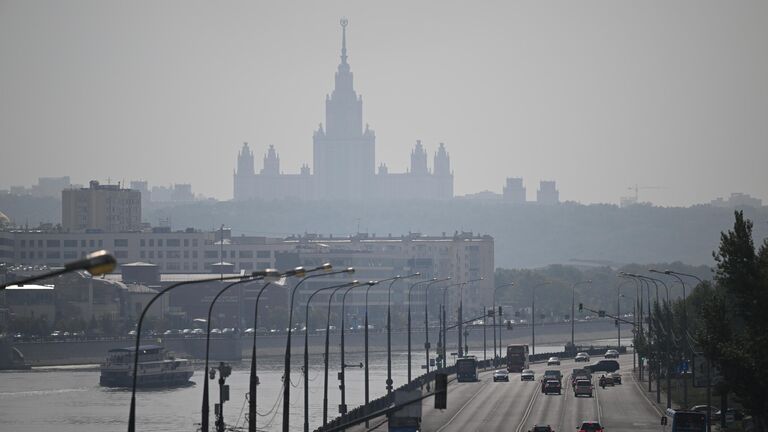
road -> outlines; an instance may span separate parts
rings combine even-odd
[[[620,360],[623,384],[602,389],[596,384],[599,375],[595,375],[595,397],[574,397],[570,384],[570,371],[577,365],[571,360],[564,360],[560,366],[533,365],[531,369],[537,374],[534,382],[521,382],[518,374],[510,374],[510,382],[492,382],[492,371],[482,372],[478,383],[458,383],[454,381],[449,384],[448,410],[433,410],[433,398],[424,400],[422,411],[422,431],[452,432],[469,431],[528,431],[536,424],[548,424],[556,431],[575,431],[583,420],[599,420],[607,431],[660,431],[659,414],[638,388],[631,372],[632,360],[630,355],[624,355]],[[561,369],[563,376],[563,395],[545,395],[541,393],[539,380],[545,369]],[[386,423],[372,421],[371,426],[380,426],[371,430],[386,431]]]

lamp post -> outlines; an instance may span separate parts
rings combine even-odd
[[[381,283],[390,280],[387,290],[388,295],[387,298],[387,324],[386,322],[387,330],[387,376],[386,385],[387,393],[389,394],[393,391],[392,367],[391,359],[392,361],[391,338],[391,294],[392,286],[398,281],[404,279],[421,276],[421,272],[417,272],[407,276],[402,276],[398,275],[392,278],[379,281]],[[366,318],[367,316],[367,298],[366,300]],[[366,368],[367,366],[367,355],[366,357]],[[367,330],[367,324],[366,326],[366,332]]]
[[[369,282],[349,287],[344,292],[342,296],[341,321],[341,357],[340,361],[341,367],[340,378],[341,403],[339,407],[339,413],[343,415],[347,413],[346,400],[346,395],[345,380],[346,382],[345,370],[347,366],[345,363],[345,303],[347,294],[353,289],[360,286],[367,287],[377,284],[376,282],[370,281]]]
[[[339,290],[346,287],[342,285],[335,288],[331,293],[328,299],[328,303],[326,323],[325,336],[324,365],[324,374],[323,419],[323,426],[327,425],[328,397],[328,381],[329,359],[329,344],[330,322],[330,318],[331,304],[334,297]]]
[[[462,343],[463,320],[463,287],[467,284],[484,280],[484,277],[480,277],[480,278],[463,282],[460,286],[460,293],[458,315],[458,344],[459,342],[458,356],[461,358],[466,354],[463,349]]]
[[[532,299],[531,308],[532,311],[531,316],[532,320],[531,321],[532,343],[532,349],[531,354],[533,355],[537,354],[535,352],[535,289],[541,286],[550,284],[549,280],[533,286],[531,290]]]
[[[501,317],[496,307],[496,298],[498,290],[503,287],[513,286],[515,285],[514,281],[496,286],[493,293],[493,308],[494,312],[493,319],[493,334],[494,356],[494,366],[498,365],[499,355],[497,354],[496,333],[496,328],[497,322],[496,318],[497,314]],[[501,344],[501,329],[499,329],[499,351],[503,350],[502,349]]]
[[[585,281],[579,281],[573,284],[572,285],[572,302],[571,325],[571,347],[575,350],[575,286],[582,284],[591,284],[592,282],[590,279]]]
[[[427,280],[425,281],[419,281],[414,283],[409,287],[408,294],[408,300],[407,323],[407,343],[408,361],[407,374],[408,382],[411,382],[412,377],[411,370],[411,302],[411,296],[413,288],[420,284],[427,283],[431,280]],[[436,278],[432,278],[431,281],[436,281]]]
[[[10,287],[21,287],[26,284],[71,272],[81,270],[87,271],[93,276],[99,276],[111,272],[117,264],[115,258],[105,250],[98,250],[87,255],[82,259],[65,264],[63,268],[38,275],[11,282],[7,282],[7,273],[3,283],[0,286],[0,291]]]
[[[459,283],[450,284],[443,287],[442,295],[441,312],[441,328],[442,350],[441,354],[442,364],[443,367],[447,367],[447,339],[446,306],[446,294],[449,288],[461,285],[460,281]]]
[[[654,285],[656,289],[656,304],[658,307],[660,304],[659,297],[658,286],[657,282],[663,285],[667,293],[667,303],[669,303],[669,292],[668,288],[666,284],[663,280],[650,277],[646,276],[642,276],[646,279],[651,281]],[[657,403],[661,403],[660,384],[661,367],[661,363],[660,359],[657,362],[657,374],[656,378],[657,384],[657,390],[656,395]],[[669,338],[667,338],[667,350],[666,354],[667,360],[669,359]],[[670,380],[669,373],[669,360],[667,362],[667,367],[668,371],[667,375],[668,385]],[[663,317],[657,317],[660,321]],[[654,272],[652,268],[648,271]],[[659,307],[658,310],[660,311],[663,310]],[[660,353],[659,356],[660,357],[662,353]]]
[[[641,290],[639,279],[635,277],[632,274],[624,272],[619,272],[619,277],[631,280],[635,283],[636,292],[635,303],[635,320],[637,324],[635,327],[635,335],[642,337],[643,333],[642,306],[642,288]],[[643,376],[643,369],[642,358],[639,357],[637,351],[637,346],[635,345],[633,352],[635,358],[637,358],[637,362],[639,366],[639,377],[642,382]],[[634,368],[634,359],[633,357],[633,370]]]
[[[248,432],[256,432],[257,404],[257,387],[258,383],[256,347],[258,322],[258,307],[261,296],[267,287],[272,283],[268,282],[261,287],[256,296],[254,307],[254,316],[252,348],[249,381],[249,393]],[[302,277],[306,274],[320,270],[320,268],[306,270],[302,267],[297,267],[281,274],[282,277]]]
[[[178,282],[167,287],[159,292],[146,304],[141,313],[137,325],[133,369],[132,390],[128,426],[128,432],[135,432],[135,422],[136,400],[135,396],[137,383],[137,378],[139,349],[142,323],[147,311],[158,298],[167,292],[180,286],[224,280],[234,280],[248,278],[264,277],[267,273],[263,271],[257,271],[247,275],[239,275],[235,276],[210,278],[195,280]]]
[[[359,285],[359,281],[355,280],[354,281],[327,287],[321,288],[315,291],[308,297],[305,310],[304,358],[304,428],[304,432],[309,432],[309,370],[309,354],[308,337],[310,329],[309,322],[309,308],[312,298],[317,294],[328,290]]]
[[[284,373],[283,377],[284,381],[283,390],[283,419],[282,428],[283,432],[289,432],[290,406],[290,390],[291,386],[290,381],[291,345],[291,339],[293,316],[293,307],[295,294],[299,286],[307,279],[338,274],[353,273],[354,269],[352,267],[339,271],[330,271],[333,267],[327,263],[315,268],[315,270],[325,270],[327,273],[314,274],[306,276],[299,281],[292,289],[289,302],[287,339],[284,360]]]
[[[680,275],[682,275],[697,279],[701,283],[701,279],[693,275],[673,271],[669,270],[665,270],[664,273],[674,277],[680,282],[683,288],[683,338],[686,342],[683,346],[684,353],[687,361],[690,357],[690,354],[688,349],[687,330],[687,304],[686,287],[684,282]],[[684,392],[683,399],[684,406],[688,406],[687,369],[683,375],[683,388]]]
[[[201,412],[201,431],[206,432],[209,430],[209,386],[208,382],[210,343],[211,320],[213,307],[220,296],[230,288],[236,285],[249,282],[253,282],[265,278],[263,277],[244,279],[230,283],[220,290],[213,298],[208,308],[207,321],[205,357],[204,379],[202,405]],[[276,277],[280,274],[277,270],[271,269],[267,269],[264,273]]]
[[[374,283],[369,283],[365,291],[364,325],[364,360],[365,364],[364,373],[364,394],[366,407],[368,406],[369,400],[369,390],[370,386],[369,377],[369,332],[368,309],[369,292],[371,287],[379,283],[378,281],[371,281]],[[369,424],[367,420],[365,424],[367,428]]]
[[[424,310],[425,314],[425,341],[424,348],[425,346],[426,364],[426,373],[428,374],[430,370],[429,352],[430,346],[429,338],[428,317],[428,296],[429,288],[434,284],[446,281],[451,280],[451,277],[446,277],[448,278],[438,279],[433,281],[427,284],[425,290],[425,306]],[[427,388],[429,391],[429,383],[427,383]]]

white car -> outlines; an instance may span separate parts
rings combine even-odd
[[[584,352],[579,352],[575,357],[574,361],[577,362],[588,362],[590,361],[590,357],[588,353]]]
[[[558,365],[560,365],[560,359],[557,357],[550,357],[547,362],[547,366]]]
[[[526,369],[522,371],[521,376],[521,381],[534,381],[535,379],[535,375],[533,371],[529,369]]]
[[[619,353],[618,351],[613,349],[608,349],[610,350],[607,350],[604,357],[607,359],[610,358],[619,358]]]
[[[494,382],[499,381],[509,381],[509,375],[507,370],[502,369],[494,371],[493,380]]]

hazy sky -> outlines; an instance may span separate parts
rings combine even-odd
[[[0,1],[0,189],[36,183],[36,177],[70,175],[75,182],[146,179],[153,185],[190,182],[195,192],[223,199],[231,199],[236,153],[246,140],[257,153],[257,170],[268,144],[276,145],[285,173],[293,173],[312,159],[312,132],[324,118],[324,98],[331,90],[340,52],[340,16],[349,17],[348,48],[356,89],[364,98],[364,119],[376,132],[377,164],[384,161],[392,172],[404,172],[415,140],[421,139],[431,156],[442,141],[450,152],[457,196],[487,189],[500,193],[506,177],[523,177],[531,200],[541,179],[557,180],[562,200],[616,203],[631,185],[664,187],[640,190],[640,198],[662,205],[690,205],[738,191],[768,200],[768,2],[762,1],[424,1],[242,1],[212,2]]]

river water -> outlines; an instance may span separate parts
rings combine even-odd
[[[130,400],[130,390],[104,388],[99,385],[98,365],[65,367],[37,368],[30,371],[0,371],[0,431],[37,432],[46,431],[79,432],[126,431]],[[201,420],[202,388],[202,365],[191,379],[195,384],[182,388],[158,390],[142,390],[137,393],[137,431],[196,431]],[[282,393],[283,357],[263,358],[257,359],[260,383],[258,390],[257,405],[259,430],[278,431],[282,424]],[[226,381],[230,386],[231,400],[225,404],[224,414],[226,425],[246,427],[247,409],[246,394],[248,390],[250,361],[234,364],[232,374]],[[323,355],[310,356],[310,430],[314,429],[322,424],[323,370]],[[300,431],[303,427],[303,379],[301,372],[303,358],[300,353],[293,356],[290,423],[291,430]],[[370,400],[386,394],[386,352],[370,353]],[[347,368],[347,402],[350,410],[364,402],[364,374],[362,368]],[[329,420],[337,416],[340,399],[337,376],[339,369],[339,356],[331,356],[329,371]],[[405,383],[407,375],[407,354],[403,352],[393,353],[393,378],[395,388]],[[210,413],[210,426],[213,431],[213,405],[220,398],[217,381],[209,381]],[[414,377],[422,374],[423,351],[414,351],[412,357],[412,373]],[[363,359],[363,353],[346,355],[346,364],[360,364]],[[561,346],[537,346],[537,351],[544,352],[562,351]],[[483,351],[471,353],[483,359]]]

